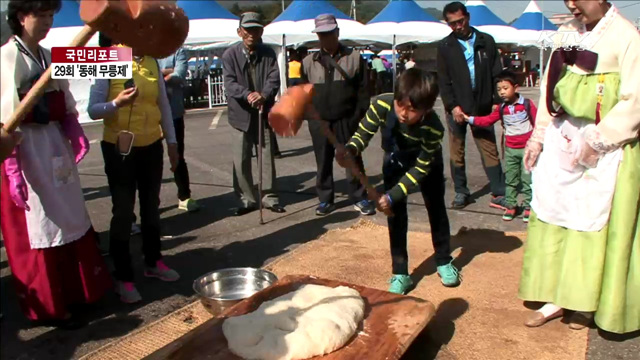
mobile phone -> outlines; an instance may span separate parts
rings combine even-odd
[[[124,89],[128,89],[133,88],[135,87],[135,83],[133,79],[133,78],[129,79],[124,83]]]

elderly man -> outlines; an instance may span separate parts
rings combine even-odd
[[[303,82],[314,84],[315,90],[312,103],[320,118],[328,123],[340,143],[345,144],[349,141],[357,129],[369,106],[368,78],[366,62],[359,52],[346,47],[339,42],[339,29],[336,19],[333,15],[325,14],[315,18],[315,31],[320,42],[320,51],[309,55],[303,59],[302,74]],[[335,210],[334,195],[333,162],[336,151],[324,134],[323,127],[319,121],[313,120],[309,124],[317,165],[317,188],[320,204],[316,210],[316,215],[323,216]],[[350,198],[356,210],[365,215],[375,215],[375,208],[367,199],[366,190],[348,168],[346,171]],[[365,168],[359,155],[357,161],[363,173]]]
[[[467,130],[467,124],[464,119],[464,115],[482,116],[490,114],[500,101],[497,95],[494,78],[502,71],[502,63],[494,40],[490,35],[469,27],[470,15],[464,5],[458,1],[444,6],[443,15],[453,32],[441,41],[438,47],[438,74],[441,97],[444,104],[449,132],[450,157],[452,178],[454,182],[456,195],[452,205],[453,209],[462,209],[470,203],[470,192],[467,186],[465,163],[465,142]],[[482,157],[482,164],[489,179],[492,195],[489,206],[505,210],[505,188],[504,179],[497,148],[494,128],[482,128],[471,125],[471,131]]]
[[[178,189],[179,209],[191,212],[199,210],[197,202],[191,198],[190,182],[188,168],[184,156],[185,145],[184,141],[185,133],[184,112],[184,89],[188,66],[188,60],[184,49],[181,47],[173,54],[166,58],[159,60],[159,65],[164,77],[166,84],[166,89],[171,108],[178,146],[179,160],[178,164],[174,173],[174,178]]]
[[[254,191],[251,163],[252,148],[259,145],[259,114],[262,114],[264,141],[262,151],[265,170],[262,202],[264,207],[276,213],[282,213],[286,211],[279,203],[279,197],[275,194],[276,186],[276,175],[273,146],[274,135],[267,127],[267,115],[273,105],[280,86],[279,72],[275,51],[262,43],[263,24],[261,15],[253,11],[241,14],[238,34],[243,41],[226,50],[222,56],[225,91],[228,97],[228,117],[230,125],[235,129],[233,136],[233,182],[234,190],[241,200],[243,205],[235,210],[235,216],[241,216],[257,209],[257,203]]]

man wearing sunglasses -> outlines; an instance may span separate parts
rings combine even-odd
[[[450,158],[451,172],[455,187],[456,195],[452,205],[453,209],[462,209],[470,203],[470,192],[467,186],[465,163],[465,143],[467,124],[464,120],[464,115],[482,116],[490,114],[500,101],[495,90],[495,78],[502,70],[502,64],[494,38],[470,26],[470,14],[461,2],[453,2],[445,6],[443,15],[453,32],[441,41],[438,47],[438,74],[441,97],[445,108],[449,133]],[[489,206],[504,210],[504,198],[505,190],[504,179],[497,148],[494,128],[481,128],[470,125],[471,131],[482,157],[482,163],[490,182],[492,197]]]

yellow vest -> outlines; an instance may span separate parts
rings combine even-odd
[[[288,63],[289,69],[289,78],[292,79],[296,79],[301,78],[301,63],[297,61],[292,61]]]
[[[132,61],[133,79],[138,89],[139,94],[132,106],[125,106],[121,108],[113,115],[104,119],[104,130],[103,137],[104,141],[115,144],[120,130],[127,130],[135,133],[133,147],[142,147],[150,145],[162,138],[161,123],[161,113],[157,102],[159,91],[159,76],[161,76],[156,60],[151,57],[145,56],[141,62]],[[114,100],[120,92],[124,90],[125,79],[111,79],[108,101]]]

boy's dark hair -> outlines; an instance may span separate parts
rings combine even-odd
[[[401,101],[408,98],[412,106],[417,109],[426,110],[432,109],[439,94],[439,88],[437,82],[437,78],[435,73],[429,73],[417,68],[412,68],[403,72],[398,81],[394,95],[394,100]]]
[[[22,35],[23,28],[18,18],[19,13],[26,14],[36,14],[38,13],[53,10],[56,14],[60,9],[62,5],[61,0],[10,0],[7,10],[7,22],[11,30],[13,35],[20,36]]]
[[[470,15],[465,5],[460,2],[456,1],[457,2],[452,2],[446,5],[443,10],[443,19],[447,21],[447,14],[453,14],[459,12],[457,11],[462,11],[463,15],[467,17]]]
[[[503,71],[495,78],[495,82],[497,83],[502,81],[506,81],[510,83],[514,86],[518,85],[517,80],[516,82],[516,77],[512,72],[508,71]]]
[[[113,42],[111,38],[110,38],[102,32],[99,32],[99,40],[98,40],[100,48],[101,47],[111,47],[113,44]]]

